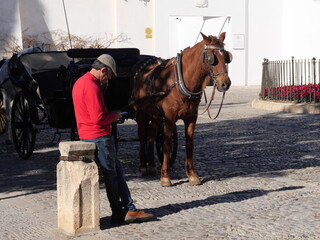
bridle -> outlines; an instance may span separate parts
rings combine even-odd
[[[179,86],[179,89],[182,95],[188,99],[193,98],[201,98],[203,91],[193,92],[187,89],[183,80],[181,63],[182,65],[182,52],[178,53],[176,58],[174,62],[175,63],[178,81],[177,82]],[[215,55],[212,53],[208,53],[207,49],[211,49],[225,51],[229,55],[230,53],[225,50],[224,47],[218,47],[211,45],[204,45],[203,50],[202,56],[203,59],[203,63],[207,64],[208,70],[212,81],[214,86],[216,85],[216,77],[220,75],[221,74],[227,74],[228,72],[227,70],[216,73],[213,72],[210,66],[211,65],[213,65],[216,59]],[[231,61],[226,61],[227,64]]]
[[[228,71],[223,71],[216,73],[213,72],[210,66],[210,65],[214,64],[216,56],[212,53],[208,53],[208,51],[206,50],[211,49],[216,50],[225,51],[224,47],[218,47],[210,45],[204,45],[203,50],[203,63],[206,63],[210,74],[210,77],[214,84],[216,81],[216,77],[221,74],[228,73]]]
[[[210,77],[213,83],[213,89],[211,97],[209,104],[207,104],[206,108],[202,114],[206,112],[208,112],[208,114],[209,118],[214,120],[218,117],[222,108],[225,92],[223,92],[223,94],[220,106],[218,111],[215,117],[213,118],[211,116],[209,109],[214,98],[216,85],[217,84],[216,77],[221,74],[227,74],[228,72],[227,70],[216,73],[213,72],[210,66],[210,65],[214,65],[215,59],[216,61],[215,56],[212,52],[210,53],[206,50],[211,49],[216,50],[223,51],[225,59],[225,63],[227,64],[231,62],[232,58],[232,57],[231,53],[226,51],[223,47],[218,47],[210,45],[204,45],[203,52],[203,62],[206,62],[207,64],[210,75]]]

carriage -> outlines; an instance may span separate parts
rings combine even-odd
[[[48,125],[52,128],[56,128],[56,134],[60,134],[60,129],[70,129],[70,140],[77,140],[75,119],[71,93],[72,87],[77,78],[89,71],[94,60],[100,55],[104,53],[110,54],[115,59],[117,66],[117,76],[109,81],[108,87],[103,88],[105,95],[106,105],[109,111],[118,110],[122,110],[128,112],[122,119],[112,125],[113,134],[116,144],[121,140],[118,136],[118,129],[117,125],[122,123],[128,119],[135,119],[135,112],[130,104],[131,94],[132,69],[134,65],[142,60],[155,57],[147,55],[141,55],[139,49],[133,48],[125,48],[113,49],[110,48],[106,49],[73,49],[66,51],[54,51],[50,52],[34,51],[23,53],[13,55],[10,59],[2,61],[0,66],[1,70],[0,89],[0,133],[4,133],[6,128],[12,136],[13,143],[17,152],[22,159],[28,159],[33,153],[36,141],[36,137],[39,125]],[[163,126],[161,122],[156,142],[156,149],[160,162],[162,162],[163,154]],[[170,164],[173,164],[176,156],[177,148],[177,129],[175,128],[173,139],[174,144],[172,148]],[[12,94],[12,99],[7,96]],[[58,142],[60,138],[53,141]],[[149,128],[148,124],[144,127]]]
[[[6,110],[11,110],[10,119],[13,142],[20,157],[26,159],[31,155],[34,149],[37,125],[48,124],[56,129],[71,128],[71,138],[74,139],[76,130],[71,93],[72,87],[77,78],[89,70],[94,59],[103,53],[107,53],[113,56],[117,65],[117,77],[110,81],[105,91],[106,105],[109,111],[122,110],[129,112],[123,119],[133,118],[137,121],[140,146],[140,165],[139,169],[142,175],[155,174],[154,151],[154,142],[156,142],[157,155],[161,163],[161,173],[160,182],[162,186],[172,186],[170,179],[169,168],[173,163],[176,156],[177,146],[177,132],[176,123],[178,119],[183,120],[185,129],[185,140],[186,148],[185,169],[190,185],[201,185],[201,181],[195,170],[193,158],[194,146],[194,135],[200,101],[205,88],[209,82],[213,83],[212,95],[206,110],[210,118],[209,108],[214,97],[215,89],[224,93],[228,90],[231,84],[228,71],[228,65],[232,60],[232,53],[226,50],[224,42],[227,33],[223,32],[217,37],[201,33],[203,40],[191,47],[187,47],[176,56],[169,59],[162,59],[152,56],[140,55],[139,49],[74,49],[64,52],[50,52],[15,55],[6,63],[8,71],[7,78],[0,83],[0,88],[5,89],[4,83],[12,83],[17,90],[11,108],[5,95],[1,96],[5,106]],[[117,141],[117,122],[113,126],[113,135]],[[3,122],[0,114],[0,130]],[[4,74],[0,68],[0,77]],[[7,94],[13,93],[7,90]],[[0,113],[4,111],[0,109]]]

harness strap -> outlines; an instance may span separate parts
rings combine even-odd
[[[181,68],[182,68],[181,64],[181,60],[182,54],[178,53],[176,59],[175,64],[178,77],[178,83],[180,91],[182,94],[184,96],[189,99],[192,98],[201,98],[202,92],[202,91],[197,92],[195,93],[188,90],[184,83]]]
[[[157,104],[156,103],[169,94],[172,89],[176,86],[176,82],[175,82],[166,89],[166,91],[163,91],[150,94],[144,96],[140,98],[130,102],[127,107],[135,105],[138,105],[139,107],[138,111],[141,111],[152,105],[156,107],[157,108],[159,108]],[[141,102],[142,102],[146,99],[150,99],[150,101],[146,101],[149,103],[143,106],[139,106]]]
[[[161,63],[153,69],[152,73],[151,73],[147,79],[148,87],[148,91],[147,95],[153,95],[158,93],[154,93],[154,87],[153,82],[154,84],[154,79],[156,79],[167,64],[169,60],[169,59],[166,60],[156,59],[158,62],[158,64],[161,60]]]

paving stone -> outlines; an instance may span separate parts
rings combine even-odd
[[[129,187],[136,206],[156,215],[158,219],[146,223],[112,226],[109,223],[111,213],[102,182],[100,194],[100,231],[79,234],[74,237],[66,236],[59,232],[57,227],[56,166],[59,161],[58,146],[48,146],[55,129],[39,128],[35,152],[29,160],[20,160],[15,152],[14,147],[0,144],[0,240],[22,239],[27,240],[63,240],[72,239],[81,240],[158,239],[228,239],[278,240],[295,239],[320,239],[320,149],[319,126],[320,115],[314,114],[283,113],[251,108],[251,102],[258,97],[260,86],[241,87],[233,86],[226,94],[223,108],[218,119],[213,121],[205,114],[199,115],[196,129],[194,161],[203,184],[199,186],[189,186],[184,169],[185,144],[182,121],[177,122],[179,141],[177,158],[171,172],[174,187],[164,188],[160,186],[159,176],[144,178],[138,177],[139,159],[138,141],[127,141],[119,142],[119,156],[125,167]],[[136,137],[137,126],[135,121],[130,120],[118,126],[120,138]],[[212,104],[212,116],[218,110],[219,102]],[[62,134],[62,141],[68,141],[69,133]],[[201,103],[201,113],[205,103]],[[5,140],[0,136],[1,144]],[[158,171],[161,165],[157,162]]]

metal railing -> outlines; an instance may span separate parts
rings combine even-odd
[[[294,59],[293,56],[291,60],[271,61],[264,59],[263,65],[261,91],[260,96],[263,99],[267,99],[284,101],[305,102],[320,102],[320,60],[315,58],[309,59]]]

